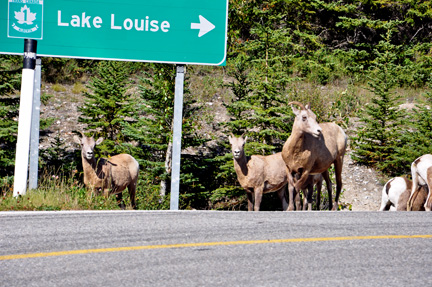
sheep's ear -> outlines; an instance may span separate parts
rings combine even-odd
[[[228,137],[230,144],[231,142],[234,137],[234,136],[231,132],[230,135]]]
[[[305,107],[306,110],[310,109],[309,110],[311,109],[311,105],[309,102]]]
[[[75,134],[73,138],[75,142],[81,145],[82,143],[80,138],[76,135]]]
[[[96,141],[96,145],[99,145],[104,139],[105,138],[101,137]]]
[[[248,137],[247,135],[244,139],[244,144],[245,144],[248,138]]]

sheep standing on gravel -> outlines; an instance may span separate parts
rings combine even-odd
[[[113,156],[108,159],[104,159],[102,158],[96,159],[94,153],[94,148],[103,141],[103,138],[99,138],[96,142],[93,137],[87,137],[83,135],[81,139],[77,136],[74,136],[74,141],[81,145],[82,151],[82,164],[84,172],[84,184],[97,194],[102,190],[105,197],[107,197],[112,194],[116,195],[122,209],[125,208],[122,198],[122,191],[128,188],[132,208],[135,208],[135,198],[137,182],[139,170],[139,164],[130,154],[121,154]]]

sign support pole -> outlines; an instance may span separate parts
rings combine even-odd
[[[172,162],[171,185],[170,210],[179,210],[179,198],[180,176],[180,168],[181,146],[182,120],[183,102],[184,80],[185,71],[186,69],[184,65],[177,65],[176,69],[175,92],[174,105],[173,134],[173,143]]]
[[[37,189],[38,185],[38,170],[39,148],[39,142],[40,120],[40,104],[41,74],[41,59],[37,57],[36,61],[35,78],[35,82],[33,98],[33,107],[31,125],[30,153],[29,178],[29,190],[33,189]]]
[[[21,88],[20,103],[18,129],[18,135],[16,149],[15,169],[14,176],[14,185],[13,196],[24,195],[27,189],[28,166],[29,158],[30,133],[32,113],[34,84],[35,80],[36,53],[37,49],[37,41],[32,39],[24,39],[24,55]]]

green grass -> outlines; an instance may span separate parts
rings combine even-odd
[[[41,211],[48,210],[91,210],[114,209],[119,209],[115,196],[111,196],[107,198],[103,196],[97,196],[86,189],[83,184],[79,183],[71,177],[61,177],[54,175],[43,177],[37,189],[27,191],[25,195],[14,197],[11,185],[4,185],[2,188],[2,196],[0,200],[0,211],[23,210],[33,211],[37,210]]]
[[[80,82],[76,82],[73,86],[72,91],[73,94],[81,94],[87,90],[85,86],[81,83]]]
[[[42,174],[37,189],[27,191],[25,195],[21,195],[17,197],[13,197],[13,177],[7,177],[0,179],[0,211],[42,211],[65,210],[120,210],[115,194],[106,198],[102,195],[96,195],[86,188],[82,182],[76,179],[76,171],[72,171],[70,174],[62,176],[51,174]],[[137,209],[146,210],[154,210],[169,209],[170,200],[168,195],[161,203],[160,200],[158,186],[152,186],[149,180],[139,179],[136,197]],[[123,193],[123,199],[127,209],[131,209],[129,194],[127,188]]]
[[[52,87],[51,87],[54,91],[59,92],[65,92],[67,90],[63,85],[59,84],[55,83],[57,84],[52,85]]]

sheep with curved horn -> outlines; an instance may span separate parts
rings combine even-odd
[[[283,146],[282,157],[286,165],[289,185],[289,197],[292,198],[294,190],[299,191],[310,175],[324,173],[333,164],[335,169],[336,181],[336,188],[335,205],[332,204],[332,194],[331,187],[327,186],[329,195],[329,199],[330,209],[337,210],[339,198],[342,188],[342,173],[343,159],[347,145],[347,137],[342,128],[333,123],[324,123],[318,124],[316,120],[316,116],[311,110],[309,105],[304,106],[302,103],[294,101],[289,103],[292,107],[295,117],[292,133]],[[294,210],[293,204],[290,200],[288,210]],[[300,110],[294,107],[294,105],[300,106]]]

